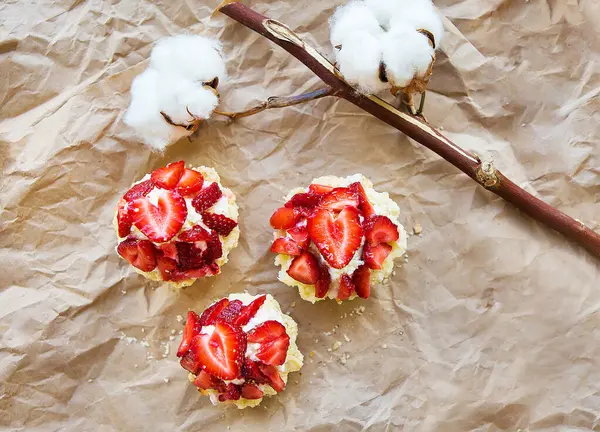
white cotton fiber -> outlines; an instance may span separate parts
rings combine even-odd
[[[346,5],[337,9],[330,20],[331,35],[330,39],[333,46],[343,45],[347,37],[359,32],[367,33],[373,36],[379,36],[384,32],[376,18],[363,2],[357,1],[352,1]]]
[[[390,20],[392,17],[402,13],[411,3],[423,1],[424,0],[364,0],[364,3],[378,21],[383,28],[387,30],[389,29]]]
[[[203,119],[208,118],[218,103],[218,97],[210,90],[191,81],[175,76],[163,74],[159,74],[160,85],[157,90],[159,110],[165,112],[175,123],[182,124],[189,124],[195,117]],[[194,116],[190,116],[191,112]]]
[[[221,46],[219,42],[213,39],[195,35],[180,35],[161,39],[152,50],[150,58],[150,67],[167,74],[174,75],[179,75],[189,80],[201,82],[208,82],[217,77],[221,80],[225,79],[226,75],[225,63],[221,55]]]
[[[415,31],[392,31],[385,34],[382,41],[382,57],[385,64],[388,80],[393,86],[402,87],[408,85],[415,75],[422,76],[426,73],[429,66],[433,59],[434,50],[429,43],[428,38],[424,35]]]
[[[444,30],[443,23],[439,14],[429,0],[422,0],[412,2],[404,9],[403,13],[393,16],[390,21],[390,30],[396,29],[415,30],[424,29],[432,33],[435,39],[436,48],[439,47],[443,38]]]
[[[346,37],[341,49],[337,54],[336,60],[338,68],[347,81],[364,93],[374,93],[387,87],[387,84],[381,82],[379,78],[379,67],[382,56],[381,43],[380,39],[366,32],[357,32]]]

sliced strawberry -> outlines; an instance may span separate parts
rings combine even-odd
[[[221,190],[215,181],[208,186],[200,191],[196,197],[192,201],[192,205],[199,213],[203,213],[214,205],[223,195]]]
[[[272,228],[277,229],[281,229],[286,230],[293,227],[296,223],[300,215],[292,208],[282,207],[275,211],[272,215],[270,219],[270,224]]]
[[[266,364],[273,365],[281,365],[285,363],[290,342],[289,335],[285,334],[274,340],[262,344],[256,353],[256,357]]]
[[[377,215],[369,218],[364,221],[365,240],[373,245],[381,243],[388,243],[399,239],[399,235],[398,228],[387,216]]]
[[[200,225],[196,225],[188,230],[181,232],[178,236],[178,240],[184,242],[188,242],[192,243],[194,242],[203,241],[207,242],[211,240],[211,234]]]
[[[153,271],[157,264],[156,257],[156,253],[153,244],[147,240],[140,240],[132,238],[125,240],[118,245],[117,250],[118,254],[135,267],[145,272]]]
[[[161,188],[166,189],[174,189],[177,185],[183,174],[185,169],[184,161],[179,161],[167,165],[152,172],[151,179],[153,183]]]
[[[177,352],[177,357],[181,357],[186,354],[189,350],[190,345],[192,338],[199,334],[202,327],[199,321],[200,317],[196,313],[192,311],[188,311],[188,313],[185,327],[184,327],[182,339]]]
[[[226,322],[231,324],[237,317],[244,306],[240,300],[234,300],[229,302],[229,303],[221,312],[217,318],[217,322]]]
[[[392,250],[392,246],[385,243],[374,245],[369,244],[371,243],[366,243],[364,247],[363,254],[363,259],[369,268],[379,270],[381,269],[383,263]]]
[[[185,201],[177,192],[160,189],[156,189],[157,206],[154,205],[147,196],[136,199],[130,205],[130,212],[133,217],[133,222],[135,226],[151,240],[157,242],[165,242],[174,237],[184,224],[187,216],[187,209]]]
[[[306,251],[299,256],[295,257],[287,271],[288,275],[300,282],[306,284],[315,284],[319,278],[319,267],[317,259],[312,253]]]
[[[310,240],[308,232],[308,228],[304,225],[296,225],[296,226],[287,230],[287,232],[299,246],[303,250],[307,249],[310,243]]]
[[[284,335],[287,335],[285,326],[279,322],[274,320],[268,320],[253,329],[247,334],[247,338],[248,342],[253,343],[264,343],[276,340]]]
[[[158,245],[158,247],[164,256],[175,261],[179,260],[178,259],[177,248],[175,243],[163,243]]]
[[[261,371],[258,366],[258,363],[246,358],[244,364],[242,368],[242,376],[247,380],[251,380],[258,384],[268,384],[270,381]]]
[[[334,211],[340,211],[348,206],[353,207],[358,209],[359,205],[359,197],[357,193],[345,187],[343,188],[335,188],[331,191],[323,196],[319,205],[320,207]]]
[[[246,342],[244,333],[239,329],[227,323],[218,321],[211,336],[201,333],[193,338],[191,343],[190,350],[204,371],[218,378],[226,380],[233,380],[239,376],[243,360],[246,350]]]
[[[174,260],[165,256],[164,254],[157,254],[157,265],[161,274],[163,281],[171,281],[179,272],[177,262]]]
[[[275,240],[272,245],[270,249],[271,252],[289,255],[294,256],[298,256],[302,254],[302,251],[300,247],[292,238],[282,237]]]
[[[244,383],[241,390],[241,397],[245,399],[251,400],[256,399],[260,399],[262,398],[264,394],[262,390],[260,390],[260,388],[254,384],[250,383]]]
[[[118,236],[121,238],[126,237],[130,234],[133,221],[131,216],[128,212],[128,202],[122,197],[117,204],[117,214]]]
[[[207,249],[205,252],[205,258],[206,262],[212,262],[222,257],[223,253],[221,239],[220,241],[219,235],[215,232],[211,232],[211,238],[207,245]]]
[[[312,184],[310,185],[309,186],[309,192],[320,195],[323,195],[329,192],[335,188],[328,186],[316,184]]]
[[[217,318],[223,310],[229,305],[229,301],[227,298],[223,298],[210,306],[203,312],[200,318],[200,322],[202,326],[213,325],[216,323]]]
[[[285,383],[279,374],[278,370],[274,366],[270,365],[266,365],[258,362],[258,367],[262,373],[266,376],[269,381],[269,385],[277,392],[282,392],[285,388]]]
[[[222,393],[227,391],[227,385],[223,381],[216,378],[201,370],[196,377],[193,383],[197,387],[205,390],[212,389]]]
[[[180,365],[186,370],[194,374],[198,373],[200,369],[200,365],[194,353],[189,351],[180,359]]]
[[[309,209],[316,207],[320,202],[322,197],[318,194],[309,192],[307,193],[299,193],[293,196],[285,205],[285,207],[290,208],[296,208],[303,207]]]
[[[202,174],[194,170],[185,168],[183,173],[176,186],[177,190],[181,195],[186,196],[190,196],[201,190],[203,186],[204,180]]]
[[[260,308],[264,303],[266,299],[266,295],[261,295],[243,308],[233,322],[234,325],[239,326],[243,326],[247,324],[256,314]]]
[[[311,238],[325,259],[333,268],[340,269],[348,265],[361,243],[363,231],[360,225],[359,213],[357,209],[353,207],[345,207],[336,217],[331,211],[324,209],[318,209],[308,221],[308,231]]]
[[[238,224],[237,222],[223,215],[219,214],[205,212],[202,214],[202,218],[205,225],[219,234],[224,236],[228,236],[231,232]]]
[[[367,265],[363,264],[355,270],[352,276],[352,281],[354,285],[357,295],[362,298],[368,298],[370,295],[370,271]]]
[[[356,182],[348,186],[351,191],[355,191],[359,197],[359,209],[366,218],[367,218],[375,214],[375,211],[372,205],[368,199],[365,190],[360,182]]]
[[[321,265],[319,271],[319,278],[315,285],[315,296],[318,298],[324,298],[327,294],[329,290],[331,282],[331,277],[328,269],[326,265]]]
[[[228,400],[239,400],[241,395],[241,387],[238,385],[232,383],[228,383],[225,392],[220,394],[218,398],[220,402],[224,402]]]
[[[187,270],[182,270],[171,273],[171,281],[181,281],[190,279],[194,279],[213,276],[219,274],[220,270],[219,266],[213,262],[212,264],[206,264],[199,268]]]
[[[136,184],[130,188],[123,198],[128,202],[134,201],[134,200],[142,197],[146,195],[155,187],[154,183],[150,180],[147,180]]]
[[[354,284],[350,276],[345,274],[341,276],[340,285],[336,299],[340,301],[347,300],[355,291]]]
[[[179,267],[182,270],[187,270],[198,269],[203,267],[207,264],[204,260],[204,250],[196,247],[194,243],[180,242],[176,242],[175,245],[176,245]]]

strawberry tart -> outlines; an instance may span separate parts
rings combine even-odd
[[[119,243],[117,247],[118,254],[132,265],[136,271],[151,280],[166,281],[176,287],[184,287],[192,284],[196,279],[220,274],[220,267],[227,262],[229,252],[237,246],[239,238],[238,209],[233,192],[221,185],[219,176],[213,168],[204,167],[186,168],[182,160],[158,169],[134,184],[118,203],[114,221]]]
[[[270,295],[253,296],[247,293],[234,294],[213,303],[200,315],[192,311],[188,313],[182,340],[177,352],[182,367],[190,372],[189,378],[202,394],[208,396],[213,404],[225,403],[234,404],[240,409],[259,405],[264,396],[272,396],[284,390],[290,372],[299,371],[303,364],[303,357],[295,343],[298,331],[296,322],[287,315],[283,314],[277,301]]]
[[[302,298],[313,303],[326,298],[335,299],[340,302],[358,297],[368,298],[372,285],[382,282],[392,274],[394,259],[405,254],[407,234],[399,221],[400,211],[398,205],[385,193],[376,193],[371,182],[360,173],[344,178],[330,176],[314,179],[308,188],[293,189],[286,198],[286,204],[274,212],[269,223],[275,230],[271,251],[278,254],[274,264],[281,266],[278,279],[287,285],[297,287]]]

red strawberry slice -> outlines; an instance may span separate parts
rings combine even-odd
[[[243,326],[247,324],[256,314],[260,308],[264,303],[266,299],[266,295],[261,295],[243,308],[233,322],[234,325],[239,326]]]
[[[197,212],[202,213],[212,207],[223,195],[221,190],[215,181],[208,186],[200,191],[196,197],[192,201],[192,205],[196,210]]]
[[[256,399],[260,399],[262,398],[264,394],[262,390],[260,390],[260,388],[254,384],[250,383],[246,383],[242,386],[241,393],[241,397],[245,399],[251,400]]]
[[[311,238],[325,259],[333,268],[340,269],[348,265],[361,243],[363,231],[360,225],[359,213],[357,209],[353,207],[345,207],[336,217],[331,211],[324,209],[318,209],[308,221],[308,231]]]
[[[262,344],[256,353],[256,357],[261,360],[264,364],[273,365],[281,365],[285,363],[290,342],[289,336],[285,334],[274,340]]]
[[[251,380],[258,384],[267,384],[271,381],[259,370],[258,363],[246,358],[244,364],[242,368],[242,376],[247,380]]]
[[[211,232],[211,238],[207,245],[207,248],[205,252],[205,258],[206,262],[212,262],[222,257],[223,255],[222,244],[218,234],[215,232]]]
[[[216,378],[201,370],[196,377],[193,383],[197,387],[205,390],[212,389],[222,393],[227,391],[227,385],[223,381]]]
[[[287,335],[285,326],[279,322],[274,320],[268,320],[251,330],[247,335],[247,341],[251,343],[265,343],[273,341],[285,335]]]
[[[182,281],[190,279],[194,279],[213,276],[219,274],[220,270],[219,266],[213,262],[212,264],[206,265],[196,269],[185,270],[173,272],[171,276],[171,281]]]
[[[315,284],[319,278],[319,267],[317,259],[312,253],[306,251],[299,256],[295,257],[287,271],[288,275],[300,282],[306,284]]]
[[[237,222],[223,215],[219,214],[205,212],[202,214],[202,218],[205,225],[219,234],[224,236],[228,236],[231,232],[238,224]]]
[[[331,277],[328,269],[326,265],[321,265],[319,271],[319,278],[315,286],[315,296],[318,298],[324,298],[327,294],[329,290],[331,282]]]
[[[154,183],[150,180],[147,180],[136,184],[130,188],[123,198],[128,202],[133,201],[146,195],[155,187]]]
[[[270,224],[272,228],[277,229],[281,229],[286,230],[293,227],[296,223],[300,215],[296,212],[293,208],[281,207],[274,212],[270,219]]]
[[[198,224],[190,229],[182,232],[178,236],[178,240],[185,242],[190,242],[190,243],[202,241],[207,242],[211,240],[211,234]]]
[[[290,208],[297,208],[301,207],[309,209],[316,207],[320,202],[322,197],[320,195],[313,193],[310,192],[306,193],[299,193],[293,196],[285,205],[285,207]]]
[[[152,172],[151,177],[152,182],[161,188],[166,189],[174,189],[177,185],[183,174],[185,169],[184,161],[179,161],[167,165]]]
[[[336,299],[340,301],[346,300],[355,292],[355,288],[351,278],[345,274],[341,276],[340,285]]]
[[[347,188],[336,188],[323,196],[319,205],[320,207],[334,211],[340,211],[348,206],[353,207],[358,209],[359,205],[359,197],[357,193]]]
[[[200,369],[200,365],[196,358],[195,354],[189,350],[180,360],[180,365],[186,370],[194,374],[198,373]]]
[[[368,199],[365,190],[360,182],[355,182],[348,187],[350,190],[357,193],[359,197],[359,209],[365,217],[369,217],[375,214],[375,211],[372,205]]]
[[[216,323],[216,319],[225,308],[229,305],[229,301],[226,297],[213,304],[205,310],[202,314],[200,318],[200,322],[202,326],[213,325]]]
[[[192,243],[180,242],[176,242],[175,245],[176,245],[179,267],[182,270],[188,270],[203,268],[206,264],[204,260],[204,250],[198,248]],[[206,247],[206,243],[204,243],[205,249]]]
[[[161,276],[164,281],[168,281],[172,280],[174,276],[175,276],[179,273],[178,266],[176,261],[172,259],[167,257],[163,254],[157,254],[157,265],[161,274]]]
[[[300,247],[292,238],[282,237],[275,240],[272,245],[270,249],[271,252],[289,255],[294,256],[298,256],[302,254],[302,251]]]
[[[285,383],[279,374],[278,370],[274,366],[270,365],[266,365],[258,362],[258,367],[262,373],[266,376],[269,381],[269,385],[277,392],[282,392],[285,388]]]
[[[184,224],[187,216],[187,209],[185,201],[177,192],[163,189],[156,189],[157,206],[154,205],[147,196],[136,199],[130,205],[130,214],[132,214],[134,225],[151,240],[157,242],[165,242],[174,237]]]
[[[369,268],[379,270],[381,269],[383,263],[392,250],[392,246],[384,243],[373,245],[366,243],[364,247],[363,254],[363,259]]]
[[[191,343],[190,350],[194,355],[202,370],[218,378],[226,380],[233,380],[239,376],[244,357],[246,350],[246,342],[244,333],[239,329],[227,323],[218,321],[211,336],[201,333],[193,338]]]
[[[192,311],[188,311],[188,313],[185,327],[184,328],[182,339],[177,352],[177,357],[181,357],[186,354],[189,350],[190,345],[191,341],[196,335],[200,333],[202,327],[199,322],[200,318],[196,313]]]
[[[175,261],[179,260],[178,259],[177,252],[177,248],[175,243],[163,243],[158,245],[158,247],[164,256]]]
[[[397,227],[387,216],[377,215],[369,218],[364,221],[365,238],[370,244],[375,245],[381,243],[387,243],[399,240],[399,233]]]
[[[185,168],[183,173],[176,186],[177,190],[181,195],[186,196],[190,196],[201,190],[203,186],[204,180],[202,174],[194,170]]]
[[[238,385],[232,383],[228,383],[226,389],[225,393],[220,394],[218,398],[220,402],[224,402],[228,400],[239,400],[241,395],[241,387]]]
[[[362,298],[368,298],[370,295],[370,271],[367,265],[363,264],[355,270],[352,276],[352,281],[354,285],[357,295]]]
[[[118,245],[117,250],[118,254],[135,267],[145,272],[153,271],[157,264],[156,257],[156,253],[153,244],[147,240],[140,240],[132,238],[125,240]]]
[[[334,189],[333,187],[329,186],[322,185],[316,184],[313,184],[309,185],[309,192],[311,192],[315,194],[322,195],[327,193]]]
[[[244,307],[243,303],[239,300],[234,300],[229,302],[229,303],[221,312],[217,318],[217,322],[226,322],[231,324],[236,319],[240,312]]]
[[[118,236],[121,238],[126,237],[130,234],[133,221],[131,217],[128,212],[128,202],[122,197],[117,204],[117,216]]]
[[[310,243],[310,237],[309,239],[308,229],[306,225],[296,225],[296,226],[287,230],[287,232],[292,238],[299,246],[303,250],[307,249]]]

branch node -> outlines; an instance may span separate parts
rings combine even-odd
[[[491,189],[497,186],[500,181],[497,175],[497,173],[492,161],[482,161],[477,170],[476,174],[478,182],[482,185],[487,189]]]

